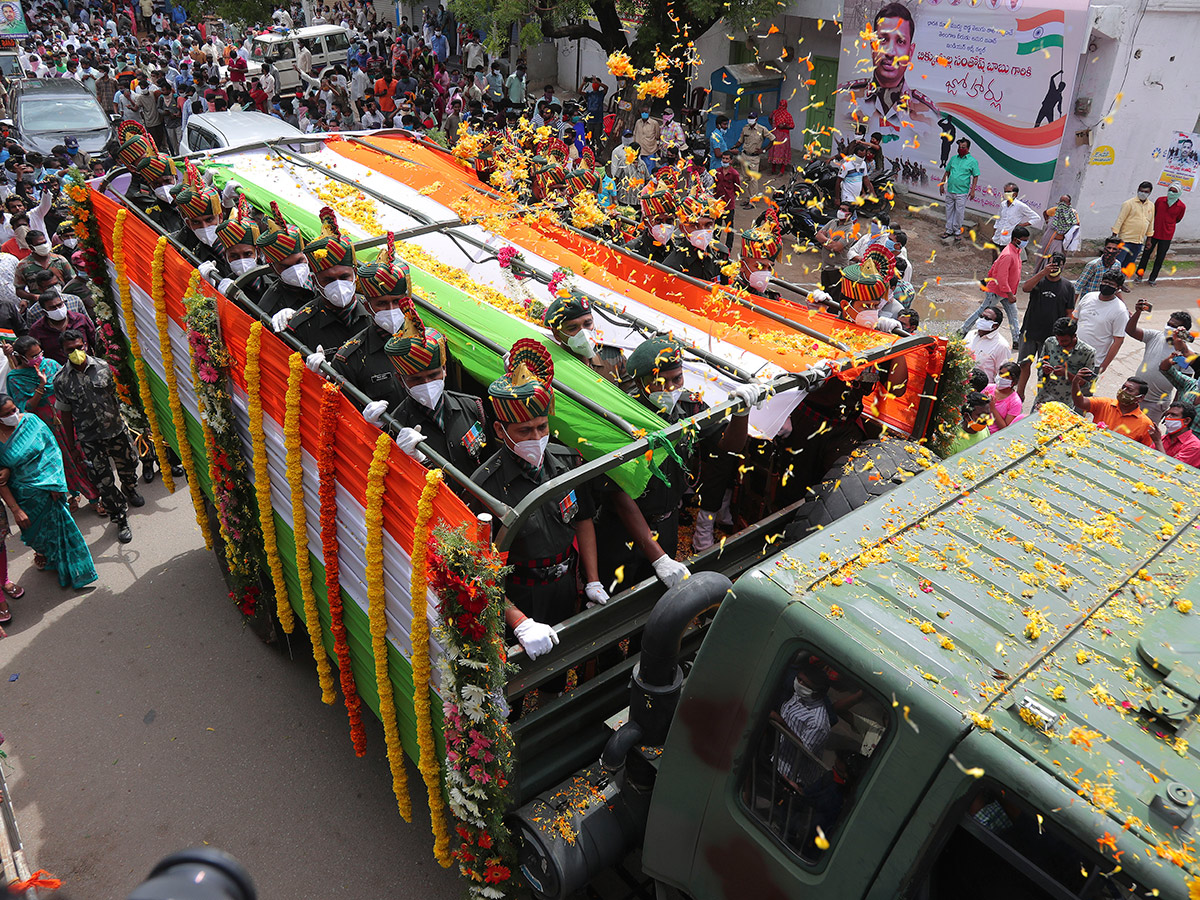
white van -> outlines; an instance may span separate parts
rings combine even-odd
[[[351,37],[347,29],[334,25],[321,25],[288,30],[277,27],[254,37],[252,44],[252,61],[261,64],[269,64],[274,72],[279,93],[293,93],[302,86],[296,67],[296,60],[302,46],[307,47],[312,56],[312,71],[314,75],[319,75],[332,65],[346,63]]]

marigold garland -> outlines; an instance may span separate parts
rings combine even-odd
[[[262,324],[256,321],[251,326],[246,345],[245,375],[248,400],[249,426],[252,441],[253,467],[255,475],[255,489],[265,553],[275,593],[277,616],[284,631],[290,635],[294,630],[295,622],[278,547],[271,493],[271,487],[265,437],[261,396],[261,368],[260,364]],[[193,273],[194,279],[199,277],[198,273]]]
[[[312,646],[324,703],[331,704],[336,700],[329,660],[323,640],[309,557],[307,533],[307,516],[305,508],[300,430],[300,388],[305,367],[302,355],[296,352],[289,359],[289,373],[285,402],[285,419],[286,473],[292,500],[293,526],[296,550],[296,562],[305,611],[305,621]]]
[[[453,860],[449,845],[449,835],[442,792],[441,771],[434,740],[430,701],[431,667],[429,647],[430,632],[428,614],[427,556],[433,501],[442,483],[442,470],[436,469],[427,472],[417,509],[411,563],[412,571],[410,597],[412,616],[411,628],[413,695],[419,750],[418,766],[427,789],[434,844],[434,855],[441,866],[449,867]]]
[[[404,760],[404,753],[398,730],[395,700],[388,664],[386,605],[386,592],[383,575],[382,505],[386,488],[385,479],[392,440],[385,434],[379,434],[368,474],[365,521],[367,534],[365,554],[369,620],[379,704],[379,716],[384,727],[388,759],[393,779],[393,789],[400,813],[406,822],[411,822],[412,812]],[[433,801],[431,796],[430,805],[432,811]]]
[[[351,735],[356,754],[359,758],[366,753],[366,736],[361,717],[361,702],[352,668],[340,588],[339,543],[337,533],[336,464],[336,447],[340,390],[336,385],[326,382],[323,386],[320,414],[320,452],[318,461],[321,535],[327,594],[331,616],[331,625],[342,691],[350,723]]]
[[[126,330],[134,362],[142,405],[149,424],[151,436],[160,468],[163,474],[165,484],[170,477],[171,464],[168,459],[165,441],[160,428],[150,389],[145,363],[143,358],[135,319],[123,245],[125,221],[128,211],[122,207],[117,213],[112,236],[113,246],[113,261],[116,268],[118,285]]]
[[[151,297],[155,312],[155,317],[168,392],[168,397],[177,436],[181,443],[186,442],[178,437],[180,421],[175,419],[175,403],[177,403],[177,385],[174,369],[174,358],[169,336],[169,322],[165,304],[165,291],[164,278],[166,250],[169,242],[167,236],[160,236],[156,244],[152,259],[151,274]],[[174,480],[169,466],[163,466],[162,471],[163,481],[169,492],[174,494],[175,488]]]

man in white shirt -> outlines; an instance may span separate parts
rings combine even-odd
[[[1093,348],[1099,365],[1099,374],[1103,374],[1116,356],[1124,340],[1129,315],[1128,310],[1119,294],[1125,278],[1118,272],[1108,272],[1103,276],[1099,291],[1087,294],[1076,305],[1074,316],[1078,323],[1077,339]]]
[[[841,200],[853,203],[866,191],[869,195],[872,189],[869,181],[866,177],[868,167],[865,158],[867,151],[866,143],[856,142],[849,155],[845,156],[839,167],[838,180],[838,186]]]
[[[1018,197],[1018,185],[1010,181],[1004,187],[1004,195],[998,211],[998,216],[994,229],[992,254],[994,261],[1002,250],[1010,243],[1012,231],[1017,226],[1029,227],[1032,223],[1041,221],[1039,214],[1030,206]]]
[[[297,58],[297,68],[300,73],[307,74],[311,74],[312,68],[312,55],[310,50],[305,46],[302,43]]]
[[[965,344],[975,360],[976,366],[986,374],[989,382],[994,384],[1001,365],[1010,358],[1010,347],[1008,342],[1000,338],[1000,326],[1003,320],[1003,310],[998,307],[987,307],[980,314],[975,326],[965,338]]]

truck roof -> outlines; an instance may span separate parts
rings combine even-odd
[[[1051,776],[1073,797],[1066,805],[1092,813],[1101,850],[1130,850],[1140,865],[1178,866],[1196,875],[1196,853],[1177,840],[1174,825],[1187,832],[1200,786],[1200,759],[1192,742],[1200,684],[1200,588],[1196,564],[1200,523],[1200,472],[1140,444],[1098,428],[1056,404],[944,462],[926,456],[927,471],[762,565],[762,573],[815,613],[829,618],[846,637],[871,650],[911,680],[911,691],[935,702],[905,710],[905,716],[961,716],[963,729],[987,732]]]
[[[278,42],[295,38],[304,38],[320,36],[335,33],[349,33],[347,29],[339,25],[327,24],[325,25],[307,26],[282,32],[268,31],[254,36],[254,41],[273,42]]]

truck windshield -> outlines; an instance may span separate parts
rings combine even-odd
[[[42,133],[51,132],[72,133],[105,130],[108,126],[108,122],[95,100],[88,97],[67,97],[63,98],[38,98],[35,102],[20,103],[18,129],[25,133]]]

